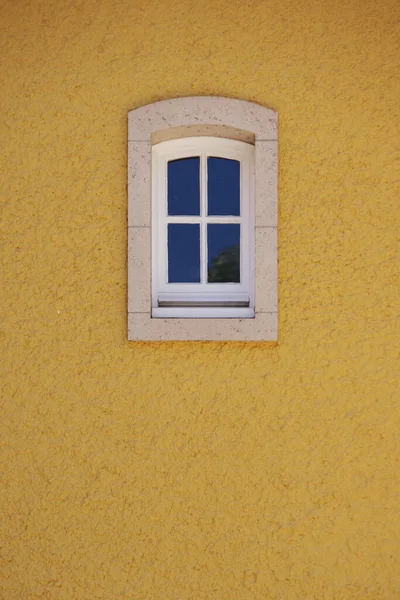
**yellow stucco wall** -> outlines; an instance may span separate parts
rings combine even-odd
[[[4,0],[0,20],[2,182],[2,359],[0,540],[0,600],[396,600],[400,597],[396,463],[399,457],[398,328],[396,333],[398,267],[395,258],[399,206],[394,159],[399,130],[399,86],[394,77],[398,58],[398,0],[202,0]],[[126,117],[129,109],[160,99],[196,94],[229,96],[254,101],[277,110],[280,118],[279,345],[232,343],[127,343],[126,336]]]

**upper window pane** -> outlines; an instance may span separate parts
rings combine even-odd
[[[196,216],[200,215],[200,157],[190,157],[169,161],[168,164],[168,215],[172,216],[177,215],[181,215]]]
[[[208,215],[213,216],[240,216],[240,162],[236,160],[216,157],[208,157],[207,163],[208,181]]]

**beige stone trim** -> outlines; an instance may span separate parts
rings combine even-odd
[[[256,226],[277,226],[277,176],[278,172],[277,145],[277,141],[256,141],[255,148],[255,172],[256,198],[255,221]]]
[[[161,142],[189,137],[197,137],[208,136],[220,138],[225,138],[240,141],[254,145],[255,143],[255,134],[251,132],[246,131],[232,127],[217,125],[193,125],[189,126],[175,127],[152,133],[150,137],[152,146]]]
[[[128,254],[129,258],[128,265],[128,311],[131,312],[151,313],[151,232],[150,227],[128,227]]]
[[[170,340],[181,341],[241,341],[245,340],[260,341],[277,341],[277,312],[271,313],[260,313],[253,319],[152,319],[149,314],[141,313],[129,313],[128,322],[128,339],[140,341],[166,341]]]
[[[230,127],[241,130],[252,132],[258,140],[277,140],[277,112],[257,104],[236,99],[208,96],[196,96],[166,100],[143,106],[129,112],[128,117],[128,141],[145,141],[150,142],[150,136],[155,132],[164,130],[172,127],[217,125]]]
[[[277,341],[277,114],[272,110],[253,103],[218,97],[190,97],[163,101],[131,110],[128,116],[128,281],[128,339],[154,341],[170,340]],[[190,136],[212,135],[216,137],[226,137],[255,144],[255,298],[255,319],[151,319],[151,145],[163,141]]]
[[[255,310],[256,314],[266,312],[277,312],[277,227],[255,227]]]
[[[150,187],[151,183],[151,151],[150,144],[145,142],[128,142],[128,222],[129,226],[151,226],[151,191]]]

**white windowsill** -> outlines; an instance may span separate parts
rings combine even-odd
[[[152,318],[169,318],[192,319],[200,318],[217,319],[253,319],[255,315],[253,308],[231,308],[223,307],[219,308],[187,307],[181,307],[177,308],[173,307],[160,307],[152,309]]]

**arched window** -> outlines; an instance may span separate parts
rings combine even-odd
[[[253,256],[254,238],[254,145],[235,140],[211,137],[191,137],[162,142],[152,147],[152,196],[152,318],[254,318]]]
[[[217,97],[195,97],[162,101],[129,112],[128,195],[129,200],[128,299],[128,339],[137,340],[275,340],[277,336],[277,256],[276,247],[277,169],[276,112],[252,103]]]

